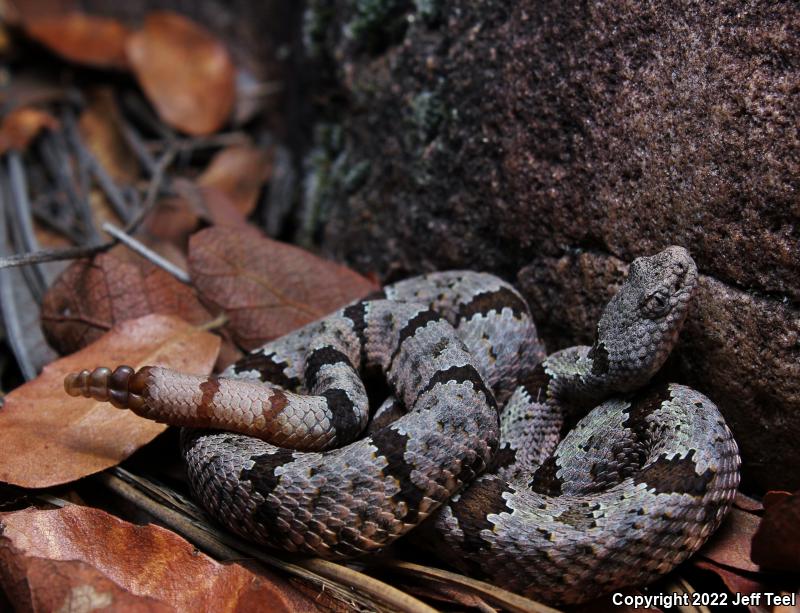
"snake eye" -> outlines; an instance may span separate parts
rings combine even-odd
[[[662,316],[669,309],[669,297],[666,291],[662,290],[656,290],[647,297],[644,302],[642,308],[645,314],[649,318],[656,318]]]

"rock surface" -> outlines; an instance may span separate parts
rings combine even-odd
[[[552,349],[588,340],[598,312],[620,278],[625,262],[673,243],[689,247],[703,275],[696,308],[672,366],[720,405],[744,450],[746,486],[755,489],[800,487],[800,458],[795,450],[800,431],[800,136],[797,130],[800,100],[800,8],[793,2],[641,3],[614,0],[603,3],[482,0],[468,3],[438,0],[308,0],[303,21],[303,49],[315,66],[331,71],[311,97],[324,103],[314,125],[306,128],[311,145],[304,151],[298,237],[308,242],[320,238],[326,252],[388,280],[423,271],[455,267],[491,270],[521,282]]]

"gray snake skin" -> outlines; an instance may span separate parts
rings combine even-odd
[[[573,603],[626,586],[650,582],[690,556],[718,526],[732,503],[739,480],[739,456],[732,435],[715,405],[703,395],[678,383],[642,389],[669,354],[687,313],[698,273],[687,250],[672,246],[658,254],[633,261],[626,281],[604,310],[593,346],[570,347],[545,357],[526,304],[513,287],[492,275],[466,271],[436,273],[403,281],[254,351],[217,377],[191,376],[156,367],[87,370],[67,377],[64,385],[70,394],[92,396],[153,419],[183,426],[182,443],[192,492],[212,516],[233,531],[256,542],[290,551],[333,558],[356,556],[383,548],[431,517],[419,530],[432,532],[438,553],[465,571],[522,594],[553,603]],[[368,393],[363,380],[378,372],[389,383],[390,395],[370,419]],[[562,428],[589,411],[560,442]]]

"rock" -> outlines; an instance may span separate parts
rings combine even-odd
[[[704,275],[695,315],[685,331],[677,369],[720,404],[742,445],[749,488],[800,488],[797,454],[790,447],[800,436],[797,365],[800,361],[797,322],[800,299],[800,136],[797,130],[800,93],[800,8],[794,2],[644,3],[616,0],[603,3],[481,0],[469,3],[439,0],[308,0],[303,20],[303,53],[329,72],[316,84],[316,122],[296,124],[312,144],[302,151],[302,202],[298,236],[307,243],[319,238],[325,251],[387,281],[426,270],[458,267],[491,270],[511,279],[530,262],[544,263],[544,271],[521,274],[553,349],[585,339],[624,262],[674,243],[689,247]]]

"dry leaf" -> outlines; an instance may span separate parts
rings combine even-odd
[[[190,234],[197,230],[200,222],[199,215],[193,209],[189,202],[181,195],[163,197],[159,200],[158,204],[151,213],[147,215],[142,225],[142,231],[157,241],[163,241],[174,245],[185,251],[187,247]],[[177,176],[173,181],[173,190],[175,184],[185,180]]]
[[[782,492],[769,492],[764,499],[765,510],[763,519],[752,539],[752,560],[758,564],[767,568],[792,572],[800,572],[800,491],[793,494]]]
[[[739,593],[747,595],[758,592],[769,591],[765,585],[751,577],[726,568],[707,560],[696,560],[695,566],[713,573],[718,576],[732,594]]]
[[[764,507],[762,502],[738,492],[737,492],[735,497],[734,504],[735,507],[741,510],[753,513],[757,513],[763,511]]]
[[[752,538],[756,531],[760,520],[757,516],[733,507],[722,526],[709,540],[700,551],[698,555],[707,558],[715,563],[745,571],[759,571],[758,566],[750,560],[750,545]]]
[[[125,590],[106,577],[101,572],[78,560],[54,560],[37,557],[25,557],[10,548],[0,546],[0,561],[6,572],[0,571],[0,584],[19,611],[103,611],[129,613],[167,613],[175,611],[172,607],[145,596],[137,596]]]
[[[778,490],[767,491],[763,498],[763,503],[761,511],[768,508],[784,500],[793,496],[790,492]]]
[[[68,60],[103,68],[126,68],[125,43],[129,35],[128,29],[122,24],[114,19],[74,12],[62,15],[43,15],[25,20],[23,25],[28,35]]]
[[[228,225],[241,226],[247,223],[245,217],[235,206],[229,196],[219,189],[211,186],[204,186],[185,178],[177,178],[172,181],[172,189],[184,200],[188,207],[198,215],[210,223],[217,225]]]
[[[94,91],[90,97],[90,103],[81,114],[79,122],[79,130],[88,148],[113,179],[123,183],[131,183],[139,174],[139,165],[123,135],[120,112],[111,89],[103,88]]]
[[[91,399],[70,397],[64,392],[63,381],[65,374],[87,368],[127,364],[137,368],[144,365],[159,365],[190,373],[205,374],[210,373],[219,349],[219,338],[211,333],[201,331],[180,319],[163,315],[149,315],[119,325],[85,349],[47,365],[40,376],[9,393],[0,415],[0,480],[24,487],[46,487],[72,481],[115,465],[162,432],[166,426],[137,416],[130,411],[114,409],[110,404],[97,402]]]
[[[197,233],[190,238],[189,261],[190,275],[203,301],[225,311],[230,321],[230,328],[237,343],[247,349],[251,349],[332,312],[350,302],[364,296],[377,289],[376,285],[346,267],[320,258],[302,249],[266,238],[256,231],[238,228],[212,227]]]
[[[164,121],[189,134],[200,135],[213,133],[226,123],[233,107],[235,95],[235,68],[224,45],[203,27],[178,14],[164,11],[149,13],[142,30],[132,35],[126,45],[127,57],[142,88]]]
[[[216,188],[228,196],[235,207],[245,217],[254,211],[259,194],[263,185],[271,177],[272,165],[271,156],[261,149],[251,146],[242,145],[229,147],[216,154],[198,181],[202,186]]]
[[[58,121],[48,113],[34,108],[23,107],[11,112],[4,117],[0,126],[0,155],[10,150],[23,150],[45,129],[56,130],[59,126]]]
[[[85,347],[120,322],[152,313],[176,315],[191,323],[200,324],[211,318],[198,300],[193,290],[159,268],[135,255],[129,262],[112,253],[102,253],[93,258],[75,261],[58,277],[46,294],[42,304],[42,325],[47,341],[63,355]]]
[[[3,20],[7,23],[18,27],[22,26],[25,21],[35,18],[48,16],[63,15],[78,11],[78,0],[6,0],[0,3],[3,13]]]
[[[271,574],[258,575],[239,564],[222,564],[197,551],[191,544],[172,532],[155,525],[136,526],[97,509],[73,505],[46,511],[33,509],[1,514],[0,559],[8,570],[0,575],[6,589],[17,589],[23,581],[36,597],[45,598],[51,586],[32,575],[48,563],[59,570],[57,586],[66,592],[67,602],[82,595],[95,607],[71,608],[67,610],[94,610],[99,605],[111,610],[145,610],[141,608],[124,609],[124,605],[135,607],[137,603],[156,605],[150,610],[199,611],[317,611],[313,601],[296,590],[285,580]],[[48,607],[39,610],[57,610]]]

